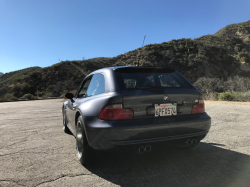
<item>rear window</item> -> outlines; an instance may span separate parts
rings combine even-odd
[[[193,86],[177,72],[176,71],[169,69],[143,68],[145,69],[129,68],[121,68],[116,71],[116,75],[118,79],[119,84],[121,87],[121,89],[136,89],[157,88],[189,88]]]

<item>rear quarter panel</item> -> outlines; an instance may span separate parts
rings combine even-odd
[[[95,116],[99,116],[99,115],[101,111],[106,105],[114,103],[122,103],[122,98],[120,93],[118,92],[108,92],[110,93],[105,93],[89,97],[83,102],[79,105],[78,109],[83,116],[84,117]]]

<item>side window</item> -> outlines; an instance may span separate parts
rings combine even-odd
[[[80,98],[84,97],[85,96],[89,85],[91,80],[91,79],[92,78],[88,79],[83,83],[83,85],[80,90],[77,97]]]
[[[105,83],[104,76],[101,74],[94,74],[92,78],[87,91],[87,96],[91,96],[103,93],[105,92]]]

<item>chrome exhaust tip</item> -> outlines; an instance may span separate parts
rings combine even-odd
[[[151,150],[152,150],[150,145],[147,145],[145,148],[146,153],[147,152],[151,152]]]
[[[197,145],[198,141],[195,139],[192,140],[192,144],[193,146]]]
[[[138,150],[140,152],[138,153],[143,153],[145,150],[143,146],[140,146]]]
[[[193,144],[191,139],[188,139],[186,143],[188,146],[192,146],[192,144]]]
[[[141,146],[138,148],[138,152],[141,153],[147,152],[151,152],[152,149],[150,145],[146,145],[148,146],[143,147],[145,146]]]
[[[186,143],[188,146],[194,146],[198,144],[198,143],[197,139],[188,139]]]

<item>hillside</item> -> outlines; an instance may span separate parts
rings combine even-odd
[[[0,72],[0,76],[4,74],[5,73]]]
[[[250,21],[246,21],[248,22],[244,22],[236,24],[232,24],[225,27],[220,30],[213,35],[216,36],[226,38],[233,38],[240,39],[238,40],[244,43],[242,44],[250,44]]]
[[[28,68],[27,68],[20,70],[7,73],[2,75],[0,79],[0,85],[10,84],[17,81],[16,78],[21,79],[28,76],[29,74],[30,73],[42,68],[38,67],[30,67]]]
[[[139,59],[140,65],[147,66],[156,66],[171,67],[179,71],[193,83],[199,83],[203,80],[214,80],[214,82],[232,80],[236,76],[248,81],[250,76],[249,66],[250,60],[250,21],[229,25],[212,35],[207,35],[194,39],[180,39],[158,44],[150,44],[132,51],[117,56],[112,58],[95,58],[86,60],[64,61],[45,68],[34,67],[21,70],[15,72],[7,73],[0,77],[0,96],[4,101],[4,96],[8,93],[8,98],[19,98],[29,93],[37,97],[59,96],[68,91],[76,89],[85,76],[92,71],[103,67],[123,65],[135,65]],[[221,91],[225,90],[223,86],[214,91]],[[199,84],[195,84],[200,90]]]

